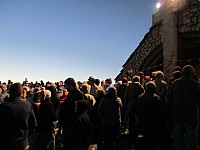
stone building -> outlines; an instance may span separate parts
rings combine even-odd
[[[130,75],[135,75],[138,71],[143,71],[145,75],[151,75],[151,72],[159,70],[163,71],[167,80],[169,79],[174,69],[177,65],[182,67],[187,64],[190,64],[194,66],[197,72],[197,76],[200,77],[200,4],[199,0],[165,0],[164,4],[160,7],[158,11],[152,16],[152,26],[139,44],[138,46],[126,61],[121,71],[115,79],[117,81],[125,76]]]

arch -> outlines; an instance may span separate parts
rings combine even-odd
[[[137,71],[143,71],[145,75],[146,74],[151,75],[151,72],[159,70],[163,71],[163,45],[162,44],[158,45],[154,50],[152,50],[149,54],[144,60],[141,64],[139,70]]]

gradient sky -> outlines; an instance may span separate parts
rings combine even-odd
[[[0,70],[0,81],[5,82],[10,79],[14,82],[22,82],[26,78],[30,81],[51,81],[53,82],[62,81],[69,77],[73,77],[78,81],[82,81],[87,80],[90,75],[101,80],[111,77],[113,80],[120,73],[122,66],[141,41],[152,25],[152,14],[157,11],[155,6],[158,0],[0,0],[0,53],[1,59]]]

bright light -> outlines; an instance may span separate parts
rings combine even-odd
[[[158,10],[161,6],[161,4],[159,3],[158,4],[157,2],[156,7]]]

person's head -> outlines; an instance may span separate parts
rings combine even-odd
[[[132,83],[136,82],[140,82],[140,76],[135,76],[137,75],[133,76],[132,81]]]
[[[182,77],[182,72],[180,71],[174,71],[173,73],[173,77],[174,81],[176,79],[178,79]]]
[[[33,99],[34,104],[35,103],[40,102],[42,97],[41,98],[41,94],[42,93],[38,92],[34,94]],[[42,100],[43,100],[43,99],[42,98]]]
[[[180,66],[179,66],[175,66],[174,71],[180,71],[181,73],[182,69]]]
[[[97,80],[93,77],[91,75],[88,79],[88,84],[90,85],[94,85],[96,81]]]
[[[156,93],[156,86],[155,82],[151,81],[150,81],[146,83],[146,92],[152,93]]]
[[[0,88],[0,95],[1,95],[3,91],[1,87]]]
[[[118,82],[117,80],[117,85],[122,85],[122,81],[120,79]]]
[[[146,82],[147,82],[151,81],[151,77],[147,75],[146,77],[145,75],[145,78]]]
[[[21,96],[23,99],[27,99],[27,89],[25,88],[23,88],[23,91]]]
[[[31,90],[29,91],[27,91],[27,98],[28,98],[32,97],[33,93]]]
[[[124,84],[128,83],[128,79],[125,77],[123,78],[122,78],[121,82],[122,80],[122,84]]]
[[[90,86],[86,84],[84,84],[83,86],[82,84],[82,89],[81,89],[84,94],[89,94],[90,92]]]
[[[80,88],[82,88],[82,84],[84,84],[80,81],[78,81],[77,84],[78,84],[78,88],[82,89]]]
[[[164,73],[161,71],[157,71],[156,76],[157,79],[163,80],[164,78]]]
[[[68,93],[67,89],[63,89],[63,96],[69,95],[68,94]]]
[[[195,77],[195,68],[194,67],[190,65],[187,65],[183,67],[182,71],[182,75],[186,77]]]
[[[95,83],[98,87],[100,84],[100,79],[95,79]]]
[[[7,86],[5,84],[1,84],[1,87],[4,93],[5,92],[7,91]]]
[[[14,83],[10,88],[9,92],[10,96],[10,99],[14,99],[15,98],[20,97],[23,91],[23,88],[21,84],[19,83]]]
[[[112,84],[112,79],[111,78],[107,78],[105,81],[106,85],[108,85]]]
[[[140,76],[141,82],[144,78],[144,72],[140,71],[136,74],[139,76]]]
[[[47,98],[51,98],[51,91],[49,90],[44,90],[44,100]]]
[[[105,85],[105,81],[103,79],[101,82],[101,86],[104,87]]]
[[[70,91],[77,88],[76,84],[76,80],[75,82],[74,78],[70,77],[68,78],[64,81],[65,87],[68,91]]]
[[[113,86],[112,86],[108,88],[107,95],[108,95],[112,97],[117,97],[117,91],[115,87]]]

